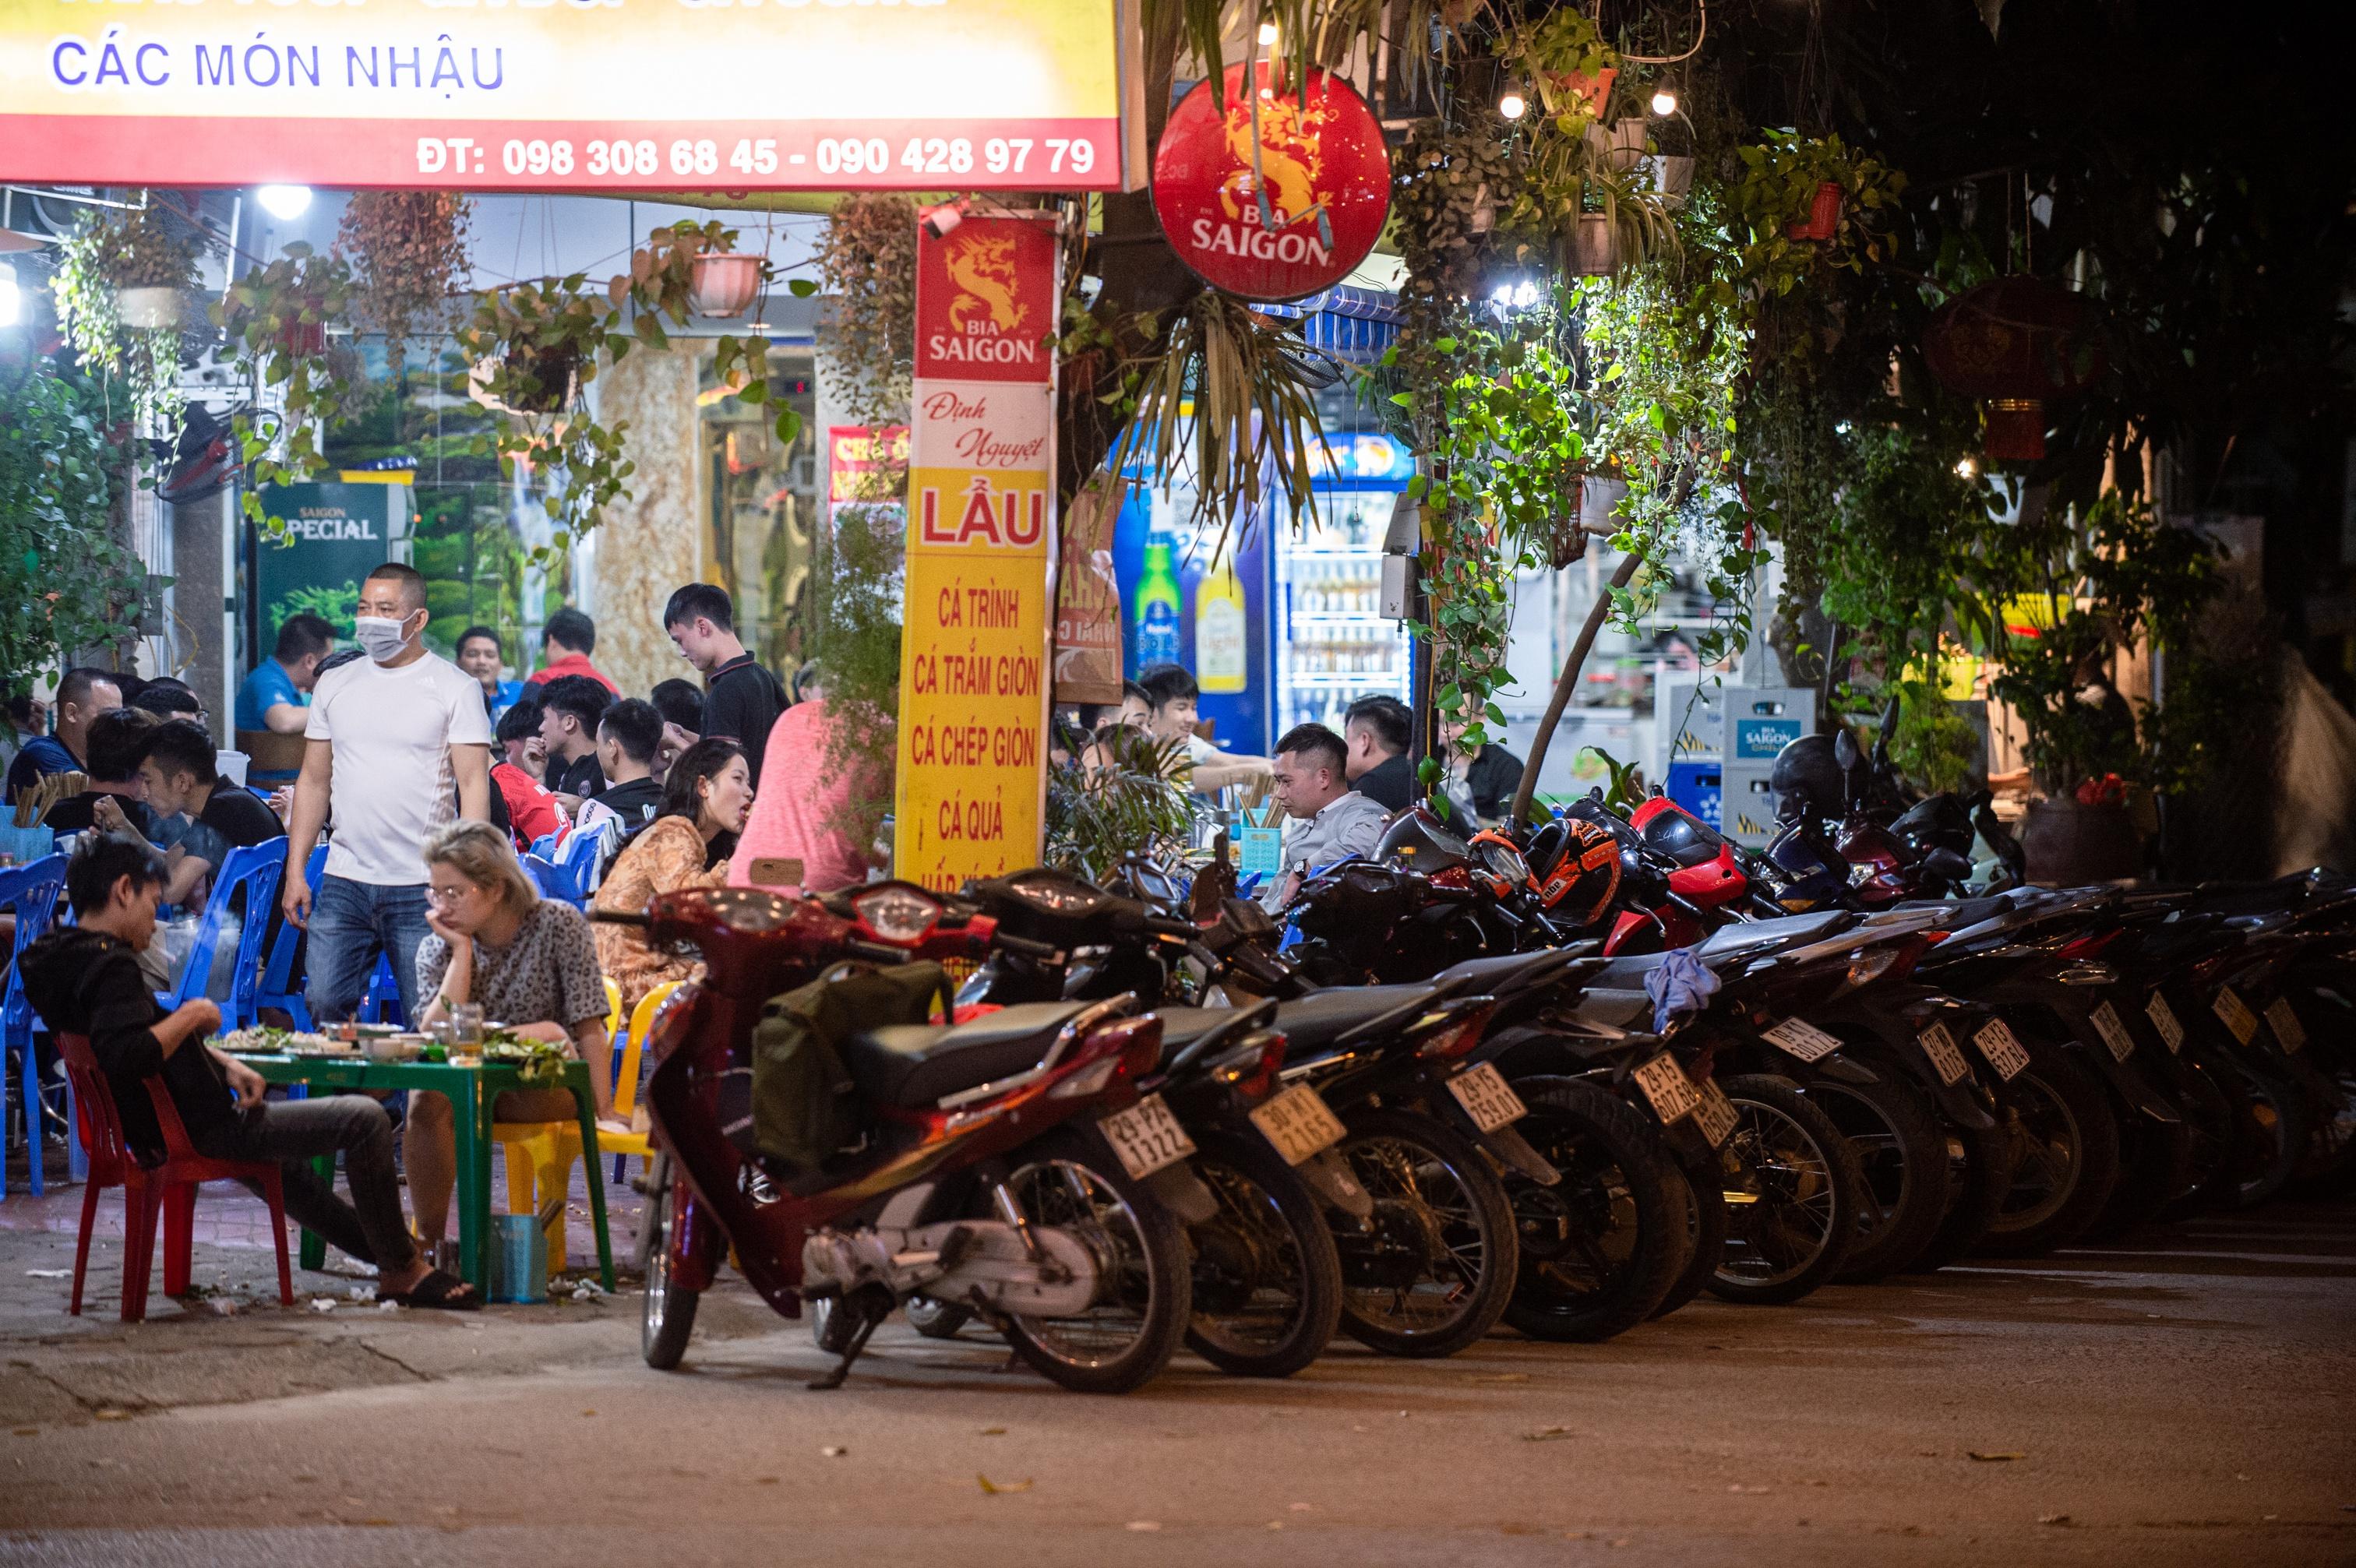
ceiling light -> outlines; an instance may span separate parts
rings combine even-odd
[[[1675,92],[1664,87],[1654,93],[1650,101],[1652,112],[1656,116],[1665,117],[1677,112],[1678,101]]]
[[[311,205],[313,195],[310,187],[298,185],[265,185],[258,189],[257,199],[269,214],[283,220],[292,220],[303,215]]]
[[[1501,97],[1498,102],[1498,111],[1503,117],[1510,121],[1516,121],[1524,116],[1526,111],[1526,101],[1518,90],[1509,88]]]
[[[0,261],[0,327],[15,326],[19,320],[21,313],[21,294],[12,265]]]
[[[1271,48],[1276,44],[1279,35],[1277,24],[1273,21],[1264,21],[1258,25],[1257,36],[1258,45],[1263,48]]]

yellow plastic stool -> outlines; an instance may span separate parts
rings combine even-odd
[[[572,1167],[583,1157],[579,1125],[570,1121],[538,1123],[494,1123],[492,1136],[503,1150],[507,1167],[509,1214],[537,1214],[544,1201],[569,1197]],[[564,1211],[562,1206],[545,1229],[552,1274],[568,1263]],[[606,1021],[609,1040],[621,1027],[623,1013],[619,987],[609,977],[603,981],[610,1006]]]

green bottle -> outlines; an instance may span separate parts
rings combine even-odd
[[[1182,595],[1173,563],[1173,547],[1165,539],[1150,540],[1146,548],[1143,572],[1137,590],[1134,609],[1137,635],[1136,666],[1140,671],[1157,664],[1180,662]]]

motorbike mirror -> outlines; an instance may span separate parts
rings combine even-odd
[[[1247,937],[1257,938],[1272,934],[1278,930],[1275,923],[1262,907],[1253,901],[1231,897],[1226,901],[1224,908],[1227,919],[1238,932]]]
[[[1973,873],[1973,862],[1954,850],[1942,847],[1933,848],[1923,857],[1922,867],[1927,873],[1950,882],[1960,883],[1967,881]]]
[[[1835,754],[1837,764],[1845,773],[1854,769],[1861,759],[1857,744],[1847,730],[1844,728],[1837,732],[1835,739]]]

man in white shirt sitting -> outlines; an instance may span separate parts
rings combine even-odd
[[[1141,671],[1138,683],[1151,706],[1146,728],[1157,741],[1181,741],[1185,743],[1193,790],[1212,796],[1224,787],[1269,774],[1269,759],[1226,752],[1195,733],[1199,691],[1193,676],[1181,666],[1162,663]]]
[[[1272,766],[1273,796],[1288,818],[1280,869],[1263,885],[1258,897],[1264,908],[1273,914],[1290,901],[1308,874],[1352,856],[1371,854],[1382,837],[1389,814],[1375,800],[1352,789],[1346,776],[1348,752],[1342,739],[1321,723],[1300,724],[1280,738]]]

